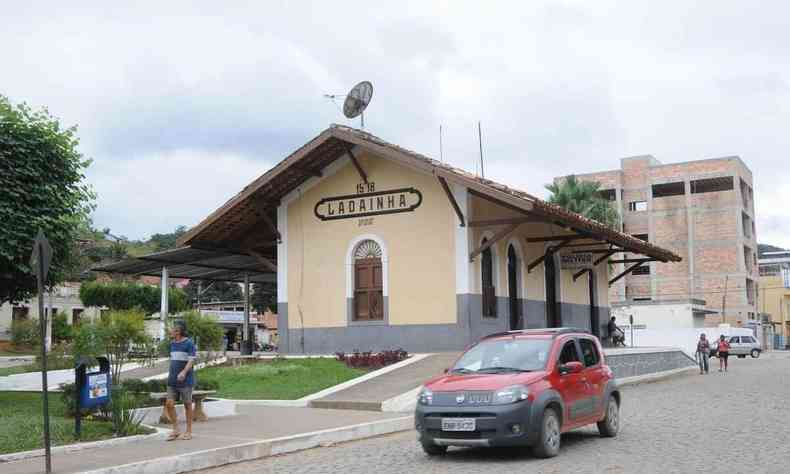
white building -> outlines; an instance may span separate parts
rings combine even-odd
[[[628,326],[632,316],[635,327],[642,329],[676,329],[701,328],[705,326],[705,320],[706,316],[717,313],[706,308],[706,301],[697,299],[679,300],[630,301],[612,304],[612,315],[616,317],[618,326]]]
[[[45,312],[49,312],[50,306],[54,315],[65,314],[69,325],[82,320],[93,320],[99,317],[101,310],[95,307],[86,307],[79,298],[80,282],[66,282],[55,288],[51,293],[44,296]],[[36,297],[29,300],[13,304],[7,303],[0,304],[0,340],[9,340],[12,322],[19,319],[39,319],[38,298]]]

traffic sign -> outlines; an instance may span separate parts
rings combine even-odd
[[[33,252],[31,256],[30,264],[34,274],[38,275],[40,269],[42,271],[42,280],[46,280],[50,266],[52,255],[52,248],[49,241],[40,228],[38,234],[34,241],[34,245]]]

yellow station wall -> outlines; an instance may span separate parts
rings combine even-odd
[[[316,185],[288,204],[287,235],[289,328],[347,327],[346,259],[350,243],[361,234],[375,234],[385,242],[388,262],[388,283],[389,325],[418,324],[447,324],[456,322],[454,237],[455,215],[435,177],[418,172],[389,160],[360,151],[356,155],[369,180],[375,183],[376,191],[415,186],[422,194],[422,204],[412,212],[374,216],[372,224],[361,226],[359,217],[324,222],[314,215],[314,207],[319,200],[326,197],[354,194],[361,178],[350,161],[333,175],[325,177]]]

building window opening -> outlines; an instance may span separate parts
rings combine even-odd
[[[615,189],[607,189],[603,190],[600,190],[598,193],[599,196],[604,199],[608,201],[616,201],[617,199],[617,194]]]
[[[550,247],[546,252],[544,260],[545,281],[546,295],[546,305],[547,327],[561,327],[562,323],[561,306],[559,301],[558,276],[558,272],[556,266],[554,250]]]
[[[675,182],[673,183],[656,184],[652,186],[652,194],[654,198],[658,198],[665,197],[685,195],[685,182]]]
[[[633,270],[632,275],[650,275],[651,273],[649,264],[645,263]]]
[[[510,315],[510,329],[514,330],[523,329],[521,314],[521,305],[519,299],[519,273],[520,265],[519,260],[513,245],[509,245],[507,255],[508,287],[508,296]]]
[[[20,306],[17,306],[12,308],[12,321],[20,321],[29,319],[29,308]]]
[[[724,177],[703,179],[691,181],[691,193],[695,194],[715,192],[726,191],[730,191],[734,189],[733,176],[728,177]]]
[[[355,321],[379,321],[384,320],[382,251],[380,247],[374,240],[363,240],[356,248],[354,254],[354,311],[353,316]]]
[[[631,201],[633,202],[629,202],[629,211],[632,212],[644,212],[648,210],[647,202],[645,201]]]
[[[481,264],[481,280],[482,302],[482,316],[489,318],[496,318],[497,314],[496,299],[496,292],[494,284],[493,254],[490,247],[482,251]],[[487,239],[483,239],[483,244],[487,243]]]
[[[755,300],[754,295],[755,297],[755,286],[754,281],[750,279],[746,279],[746,288],[747,304],[749,305],[753,305]]]

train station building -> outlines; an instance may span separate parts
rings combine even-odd
[[[551,204],[526,193],[480,177],[387,142],[361,130],[333,125],[255,180],[182,237],[176,250],[123,262],[106,270],[125,273],[158,274],[164,267],[171,276],[239,281],[276,281],[280,353],[327,353],[402,348],[412,352],[459,350],[486,334],[524,328],[571,326],[602,333],[610,315],[608,287],[643,264],[670,265],[681,260],[676,254]],[[624,263],[626,268],[618,274],[610,274],[611,263]]]

